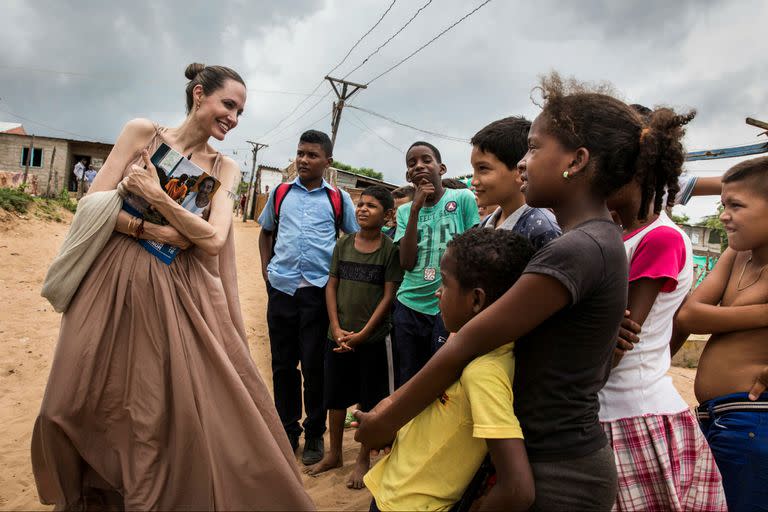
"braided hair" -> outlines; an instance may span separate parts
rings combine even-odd
[[[638,218],[644,219],[652,197],[654,202],[654,213],[661,211],[665,187],[669,192],[668,206],[674,204],[674,198],[679,188],[677,181],[682,169],[685,153],[682,143],[685,125],[695,117],[695,110],[679,116],[670,108],[658,108],[645,117],[615,96],[615,92],[609,84],[588,84],[565,78],[554,72],[541,79],[541,84],[534,90],[539,90],[544,101],[542,114],[547,122],[547,131],[569,150],[585,147],[589,152],[593,171],[591,183],[594,193],[604,199],[634,179],[641,183],[642,195]]]

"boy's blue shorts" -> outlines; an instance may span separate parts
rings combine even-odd
[[[712,452],[722,476],[729,511],[768,511],[768,392],[761,395],[757,401],[750,401],[747,393],[735,393],[708,400],[698,406],[696,410],[700,425]]]

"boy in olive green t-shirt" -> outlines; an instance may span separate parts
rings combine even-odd
[[[306,469],[307,473],[313,475],[342,466],[342,441],[346,411],[349,406],[359,404],[359,410],[368,411],[389,394],[389,377],[385,339],[391,328],[390,312],[396,286],[402,279],[398,251],[393,241],[381,232],[387,217],[394,213],[392,194],[381,186],[372,186],[364,190],[357,204],[356,217],[361,231],[339,238],[333,253],[326,293],[326,300],[330,324],[324,362],[324,403],[329,412],[330,449],[319,463]],[[363,476],[370,467],[369,450],[361,446],[354,469],[347,483],[348,487],[358,489],[363,488]]]
[[[417,188],[412,201],[397,209],[397,229],[394,240],[399,244],[401,266],[405,272],[403,282],[398,291],[394,309],[393,350],[396,386],[401,386],[420,370],[432,355],[447,339],[448,334],[440,318],[438,304],[435,294],[440,285],[440,261],[448,243],[455,235],[463,233],[479,223],[479,213],[473,193],[466,189],[444,189],[441,177],[446,171],[439,150],[428,142],[415,142],[406,153],[407,178]]]

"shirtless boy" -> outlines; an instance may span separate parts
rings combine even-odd
[[[700,359],[695,384],[699,420],[722,475],[729,511],[768,510],[768,346],[768,189],[768,157],[761,157],[737,164],[723,175],[722,201],[724,208],[721,218],[728,235],[729,248],[723,253],[714,270],[693,293],[677,314],[672,344],[673,353],[688,332],[712,335]]]

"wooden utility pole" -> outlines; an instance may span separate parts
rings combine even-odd
[[[361,89],[367,89],[366,85],[359,84],[327,76],[324,78],[329,81],[336,95],[338,100],[333,103],[332,118],[332,144],[335,144],[336,137],[341,117],[342,111],[345,105],[345,102]],[[341,84],[341,93],[340,91],[336,84]]]
[[[46,191],[46,197],[52,197],[51,193],[50,193],[52,177],[55,157],[56,153],[56,147],[55,145],[52,152],[50,166],[48,175]]]
[[[759,120],[749,117],[747,117],[745,121],[748,124],[765,130],[767,131],[760,134],[761,135],[768,135],[768,122],[763,121]]]
[[[25,186],[27,182],[30,163],[32,161],[34,152],[34,143],[35,135],[32,133],[30,146],[28,151],[27,158],[25,164],[25,169],[24,171],[22,185]]]
[[[249,208],[248,207],[248,203],[251,197],[251,191],[253,187],[254,179],[256,172],[256,164],[257,154],[260,149],[268,147],[268,145],[251,141],[245,141],[252,145],[252,171],[246,197],[246,204],[243,210],[243,217],[242,221],[246,222],[248,215]],[[252,201],[252,205],[255,206],[256,200],[256,193],[255,193]],[[256,183],[260,183],[260,179]]]

